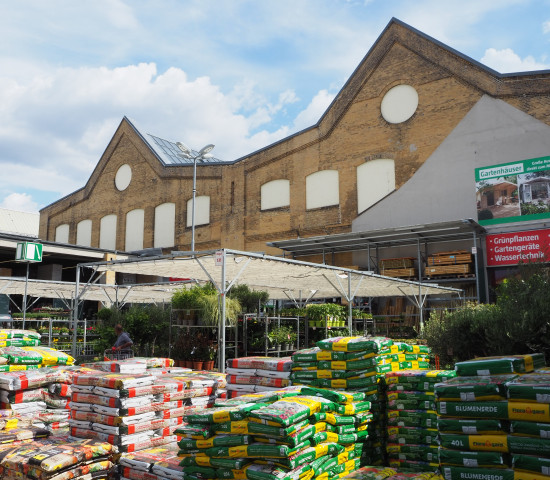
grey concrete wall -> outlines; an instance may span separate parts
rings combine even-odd
[[[550,127],[504,102],[485,95],[479,101],[411,178],[398,190],[394,192],[356,218],[352,224],[352,231],[356,232],[470,218],[477,219],[475,191],[475,168],[550,155]]]

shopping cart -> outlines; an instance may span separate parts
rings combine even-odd
[[[104,351],[104,361],[122,360],[134,357],[134,353],[132,349],[126,349],[116,350],[113,348],[109,348]]]

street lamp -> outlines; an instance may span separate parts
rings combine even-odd
[[[184,158],[189,159],[193,159],[193,178],[192,201],[192,217],[191,221],[192,225],[191,251],[195,252],[195,208],[196,186],[196,170],[197,162],[213,157],[213,155],[209,153],[215,147],[212,143],[205,146],[194,156],[191,149],[181,142],[177,142],[176,144],[182,153],[180,155]]]

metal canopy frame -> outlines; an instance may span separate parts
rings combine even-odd
[[[184,278],[197,282],[212,282],[221,298],[221,317],[218,326],[218,335],[222,345],[219,366],[221,372],[225,371],[225,298],[232,286],[241,283],[248,285],[250,289],[267,291],[271,299],[290,298],[289,295],[302,297],[302,292],[309,292],[309,298],[344,297],[348,302],[348,328],[352,328],[351,309],[354,296],[384,297],[389,296],[406,296],[419,306],[423,305],[426,296],[434,294],[451,294],[461,295],[462,290],[429,283],[423,283],[381,276],[370,272],[294,260],[262,254],[226,249],[197,252],[177,252],[170,255],[137,259],[105,261],[78,265],[76,289],[79,290],[80,268],[92,269],[91,278],[108,272],[127,273],[161,277]]]

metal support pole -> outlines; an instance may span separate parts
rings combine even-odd
[[[75,293],[73,303],[73,334],[72,343],[71,354],[75,359],[76,357],[77,333],[78,311],[79,302],[78,301],[79,292],[80,274],[80,267],[77,265],[76,272]]]
[[[23,327],[22,325],[23,331],[25,328],[26,319],[27,301],[28,282],[29,278],[29,262],[27,262],[26,267],[26,271],[25,286],[23,302]]]
[[[192,228],[191,247],[191,251],[194,252],[195,250],[195,210],[196,188],[196,177],[197,159],[197,155],[193,159],[193,179],[192,202]],[[225,291],[225,286],[224,289]]]
[[[476,290],[477,302],[478,304],[480,301],[480,287],[479,280],[478,261],[477,242],[477,238],[475,230],[473,230],[473,245],[475,249],[474,257],[475,267]]]
[[[219,370],[221,373],[225,373],[225,348],[226,340],[225,342],[226,306],[226,252],[223,248],[223,257],[221,281],[221,285],[222,305],[221,312],[222,316],[221,323],[221,334],[219,337],[221,341],[221,350]]]

